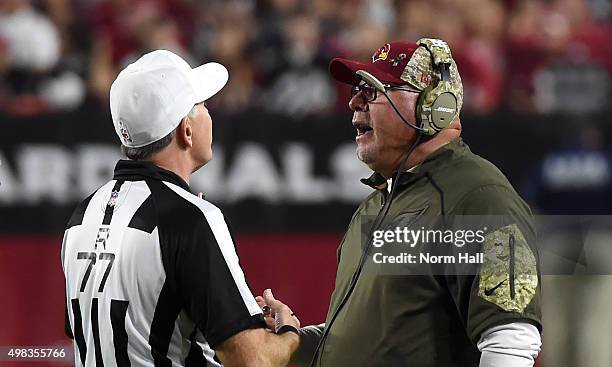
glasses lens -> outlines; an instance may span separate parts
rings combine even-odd
[[[372,101],[376,99],[376,89],[373,87],[367,84],[363,84],[361,88],[367,101]]]
[[[375,88],[367,84],[360,84],[362,85],[353,86],[351,90],[351,96],[353,97],[360,92],[363,92],[364,98],[369,102],[375,100],[377,96],[376,92],[377,92]]]

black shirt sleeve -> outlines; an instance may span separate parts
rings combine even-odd
[[[202,209],[188,203],[179,207],[174,207],[172,211],[161,210],[165,213],[171,213],[160,218],[160,243],[162,250],[162,259],[167,275],[166,283],[181,301],[183,308],[203,334],[210,346],[214,348],[221,342],[243,330],[256,327],[265,327],[263,316],[248,286],[236,253],[233,239],[224,217],[219,209],[208,203]]]

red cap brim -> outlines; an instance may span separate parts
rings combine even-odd
[[[380,70],[375,63],[363,63],[351,60],[340,58],[333,58],[329,65],[329,71],[332,77],[339,82],[354,85],[358,85],[361,79],[356,73],[359,70],[364,70],[371,74],[381,81],[397,85],[403,85],[408,83],[390,74]]]

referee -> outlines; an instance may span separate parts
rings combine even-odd
[[[226,68],[218,63],[208,63],[193,69],[183,59],[168,51],[158,50],[143,56],[120,73],[110,89],[110,107],[115,130],[121,140],[123,153],[131,160],[120,160],[116,166],[113,179],[84,200],[75,210],[65,230],[61,253],[66,289],[66,332],[74,341],[76,366],[87,366],[285,366],[299,344],[299,322],[288,307],[275,299],[269,289],[264,292],[265,302],[275,316],[275,333],[266,332],[264,317],[247,284],[236,254],[232,235],[222,212],[215,206],[192,193],[188,184],[190,175],[212,159],[212,121],[204,102],[223,88],[229,78]]]

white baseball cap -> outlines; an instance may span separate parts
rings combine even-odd
[[[221,90],[228,81],[228,71],[222,64],[211,62],[192,69],[188,63],[176,54],[166,50],[157,50],[144,55],[121,71],[110,88],[110,109],[115,130],[124,146],[136,148],[150,144],[166,136],[178,126],[195,104],[205,101]]]

